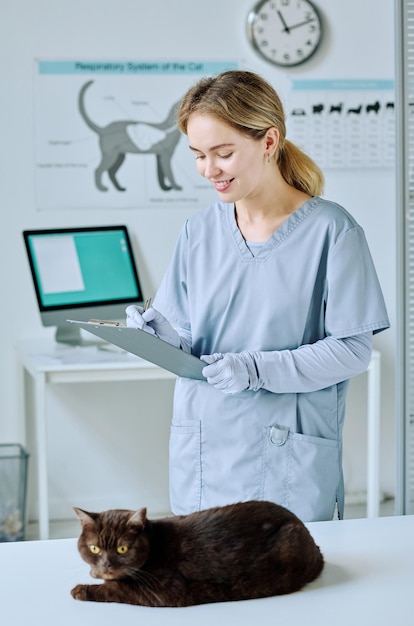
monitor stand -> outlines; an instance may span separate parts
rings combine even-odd
[[[80,329],[71,324],[68,323],[57,327],[56,326],[55,337],[56,342],[61,343],[77,346],[85,344],[85,343],[81,336]]]
[[[76,326],[75,324],[67,323],[63,325],[57,325],[55,333],[55,341],[58,343],[70,346],[79,347],[96,347],[99,349],[107,349],[112,345],[101,339],[91,336],[91,339],[83,337],[81,328]],[[111,351],[121,352],[122,351],[114,346],[112,347],[117,349]]]

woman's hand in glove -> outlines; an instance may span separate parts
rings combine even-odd
[[[128,327],[139,328],[148,333],[153,334],[166,342],[179,348],[180,346],[180,336],[173,328],[166,318],[158,311],[152,307],[144,311],[143,307],[135,305],[131,305],[126,308],[126,323]]]
[[[211,355],[205,355],[201,356],[201,360],[208,364],[203,368],[202,373],[207,378],[207,382],[223,392],[229,394],[236,394],[249,388],[251,379],[252,367],[254,368],[254,362],[251,356],[247,351],[243,353],[227,353],[223,354],[219,353],[215,353]]]

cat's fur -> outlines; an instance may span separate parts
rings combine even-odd
[[[107,602],[117,602],[156,607],[178,607],[215,602],[243,600],[292,593],[319,576],[324,564],[323,556],[306,527],[293,513],[282,507],[269,502],[250,501],[243,503],[214,508],[184,516],[170,517],[152,521],[146,518],[146,508],[135,511],[111,510],[100,513],[90,513],[75,508],[82,525],[82,531],[78,543],[80,554],[91,567],[91,577],[105,580],[97,585],[78,584],[71,592],[74,599]],[[96,555],[91,553],[89,546],[96,546],[101,551]],[[116,553],[120,546],[127,546],[126,554]]]

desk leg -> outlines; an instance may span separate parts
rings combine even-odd
[[[380,464],[379,460],[380,454],[380,379],[381,357],[380,353],[374,352],[372,356],[368,370],[368,431],[367,436],[368,440],[367,447],[367,518],[379,517],[380,501]]]
[[[40,539],[49,539],[49,533],[48,487],[47,454],[46,399],[46,376],[42,373],[37,373],[34,378],[35,390],[35,411],[34,420],[36,444],[37,462],[37,478],[38,500],[39,530],[39,535]]]

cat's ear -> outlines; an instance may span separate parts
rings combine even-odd
[[[93,524],[95,521],[94,514],[92,513],[87,512],[79,508],[74,507],[74,510],[80,521],[82,526],[83,527],[88,524]]]
[[[143,508],[136,511],[131,512],[131,514],[128,520],[128,524],[134,525],[141,528],[144,528],[146,524],[147,516],[147,508]]]

